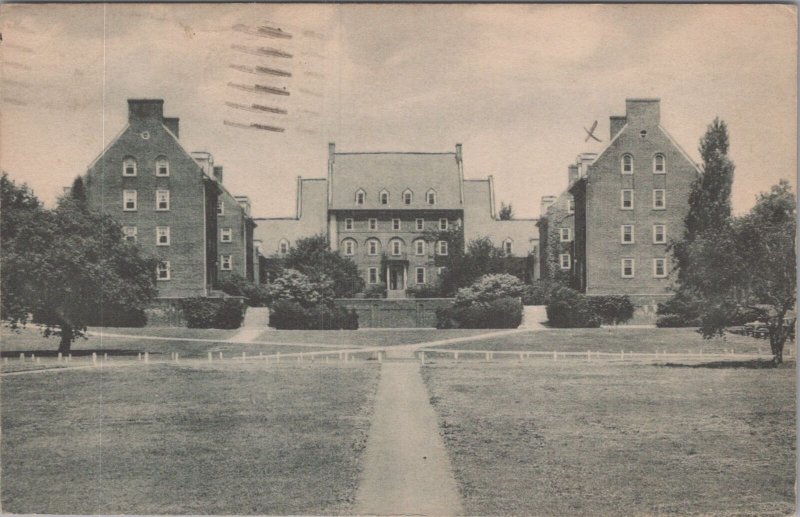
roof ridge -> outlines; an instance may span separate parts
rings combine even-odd
[[[335,152],[334,155],[387,155],[391,154],[400,155],[455,155],[455,152],[435,152],[413,151],[377,151],[373,152],[366,151],[362,152]]]

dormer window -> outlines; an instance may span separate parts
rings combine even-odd
[[[379,193],[379,201],[381,205],[388,205],[389,203],[389,192],[384,190]]]
[[[426,196],[426,200],[428,205],[435,205],[437,201],[436,191],[432,189],[427,192]]]
[[[284,239],[281,239],[279,243],[279,253],[283,255],[288,253],[289,251],[289,244],[288,240]]]
[[[164,177],[169,176],[169,163],[166,157],[160,156],[156,161],[156,176]]]
[[[365,204],[365,202],[366,194],[364,190],[360,189],[356,192],[355,198],[355,202],[357,205],[361,205]]]
[[[513,247],[513,243],[512,239],[509,238],[504,241],[503,246],[503,250],[506,256],[511,256],[512,254]]]
[[[622,174],[633,174],[633,158],[631,154],[626,154],[622,156],[622,171],[621,169]]]
[[[403,201],[404,205],[411,205],[413,201],[413,192],[409,190],[405,190],[403,194]]]
[[[136,160],[132,157],[126,157],[123,161],[123,176],[137,176],[137,164]]]
[[[665,174],[666,172],[665,163],[665,159],[664,155],[659,153],[654,156],[653,166],[653,170],[654,174]]]
[[[217,215],[219,216],[223,216],[224,214],[224,201],[220,198],[218,198],[217,203]]]

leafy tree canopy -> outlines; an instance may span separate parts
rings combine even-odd
[[[500,220],[512,220],[514,217],[514,211],[511,203],[507,204],[501,201],[501,207],[498,214]]]
[[[364,282],[354,261],[341,255],[338,251],[331,251],[327,238],[323,235],[318,235],[298,240],[283,260],[283,267],[287,269],[293,269],[308,276],[312,282],[332,281],[333,292],[336,297],[348,298],[363,290]]]

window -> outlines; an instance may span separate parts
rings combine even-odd
[[[621,209],[626,210],[633,210],[634,204],[634,191],[631,189],[621,189]]]
[[[438,254],[443,256],[448,255],[448,242],[446,241],[438,241]]]
[[[166,157],[161,156],[156,159],[156,176],[164,177],[169,176],[169,163]]]
[[[157,266],[157,280],[170,280],[171,273],[170,268],[170,261],[161,261]]]
[[[424,229],[424,219],[421,218],[417,218],[416,221],[416,230],[419,231],[423,231]]]
[[[438,267],[437,270],[437,274],[440,275],[444,274],[446,268],[444,267]]]
[[[378,225],[377,224],[377,219],[375,218],[370,218],[368,222],[369,231],[370,230],[377,230]]]
[[[355,198],[355,201],[357,205],[363,205],[365,202],[366,195],[365,191],[361,190],[357,190]]]
[[[653,172],[656,174],[666,174],[665,159],[664,155],[659,153],[654,156],[653,167]]]
[[[279,243],[279,253],[282,254],[287,254],[289,251],[289,244],[288,240],[284,239],[282,239]]]
[[[403,203],[406,205],[411,205],[413,200],[413,194],[410,190],[406,190],[403,194]]]
[[[560,268],[563,270],[569,270],[571,267],[571,261],[570,254],[560,254],[559,257]]]
[[[368,270],[368,283],[371,284],[377,284],[378,282],[378,268],[374,267],[370,267]]]
[[[417,267],[416,270],[416,283],[419,284],[424,284],[425,282],[425,268],[423,267]]]
[[[662,244],[666,243],[666,225],[653,225],[653,244]]]
[[[624,278],[633,278],[635,273],[634,268],[634,258],[623,258],[621,262],[621,276]]]
[[[647,134],[647,131],[645,130],[641,130],[640,133],[640,137],[642,138],[646,138]]]
[[[512,255],[513,243],[513,241],[509,238],[504,241],[503,245],[503,249],[504,253],[508,256]]]
[[[633,174],[633,158],[631,154],[626,154],[622,156],[622,161],[621,165],[622,169],[622,174]]]
[[[575,210],[575,204],[574,199],[570,198],[567,202],[567,210],[569,214],[573,214]]]
[[[666,208],[665,197],[665,189],[653,189],[653,209],[662,210]]]
[[[224,202],[222,199],[218,199],[217,202],[217,215],[219,216],[223,216],[224,214]]]
[[[378,241],[374,239],[368,241],[368,254],[373,256],[378,255],[379,246],[378,245]]]
[[[662,258],[653,258],[653,276],[656,278],[663,278],[667,276],[666,263],[666,259]]]
[[[630,244],[634,243],[634,225],[621,225],[621,243],[626,244]]]
[[[571,235],[571,228],[567,227],[559,228],[560,232],[560,241],[563,242],[569,242],[572,240]]]
[[[431,205],[435,205],[436,203],[436,192],[432,189],[427,192],[426,196],[427,204]]]
[[[391,254],[394,256],[398,256],[401,254],[402,250],[402,245],[401,241],[397,240],[393,240],[391,243]]]
[[[388,205],[389,201],[389,193],[386,191],[381,191],[379,195],[380,203],[382,205]]]
[[[350,256],[354,255],[355,251],[355,242],[352,240],[346,240],[343,242],[344,246],[344,253],[346,256]]]
[[[225,243],[226,242],[232,242],[232,229],[230,228],[221,228],[220,233],[220,241]]]
[[[166,246],[170,245],[170,227],[156,227],[156,246]]]
[[[127,242],[133,242],[133,243],[137,242],[137,227],[133,226],[124,226],[123,231],[124,237]]]
[[[448,228],[448,219],[444,218],[440,218],[439,221],[439,229],[442,230],[447,230]]]
[[[123,161],[123,173],[122,171],[123,176],[137,176],[137,164],[136,160],[132,157],[126,157]]]
[[[232,255],[221,255],[220,258],[220,269],[224,271],[230,271],[232,268]]]
[[[123,211],[137,211],[137,190],[123,190]]]
[[[352,218],[349,218],[345,219],[345,225],[344,223],[345,230],[353,230],[354,225],[353,224],[353,220]]]
[[[392,229],[395,230],[400,230],[401,226],[401,224],[400,219],[392,219]]]
[[[425,255],[425,241],[421,239],[415,241],[415,254],[419,256],[424,255]]]
[[[156,190],[156,211],[168,211],[170,208],[170,194],[169,190]]]

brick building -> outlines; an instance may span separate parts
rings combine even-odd
[[[222,168],[214,166],[210,153],[188,153],[179,141],[179,118],[163,117],[163,99],[128,99],[128,124],[89,166],[85,178],[88,202],[94,208],[111,215],[120,223],[127,238],[136,241],[146,254],[161,259],[156,274],[160,299],[211,295],[221,275],[236,273],[256,280],[252,236],[254,223],[245,200],[237,200],[222,185]],[[224,206],[225,214],[218,214],[219,206]]]
[[[450,253],[444,241],[428,242],[423,238],[427,232],[463,228],[465,242],[481,237],[488,237],[511,257],[538,256],[538,233],[535,220],[499,221],[495,215],[493,179],[464,180],[461,146],[456,144],[455,152],[435,153],[337,153],[334,144],[329,144],[328,175],[323,179],[298,179],[297,216],[289,218],[260,218],[256,235],[265,256],[285,254],[296,240],[321,233],[327,236],[333,248],[355,261],[367,284],[385,283],[390,297],[404,297],[406,287],[434,283],[441,271],[436,264],[436,257]]]

